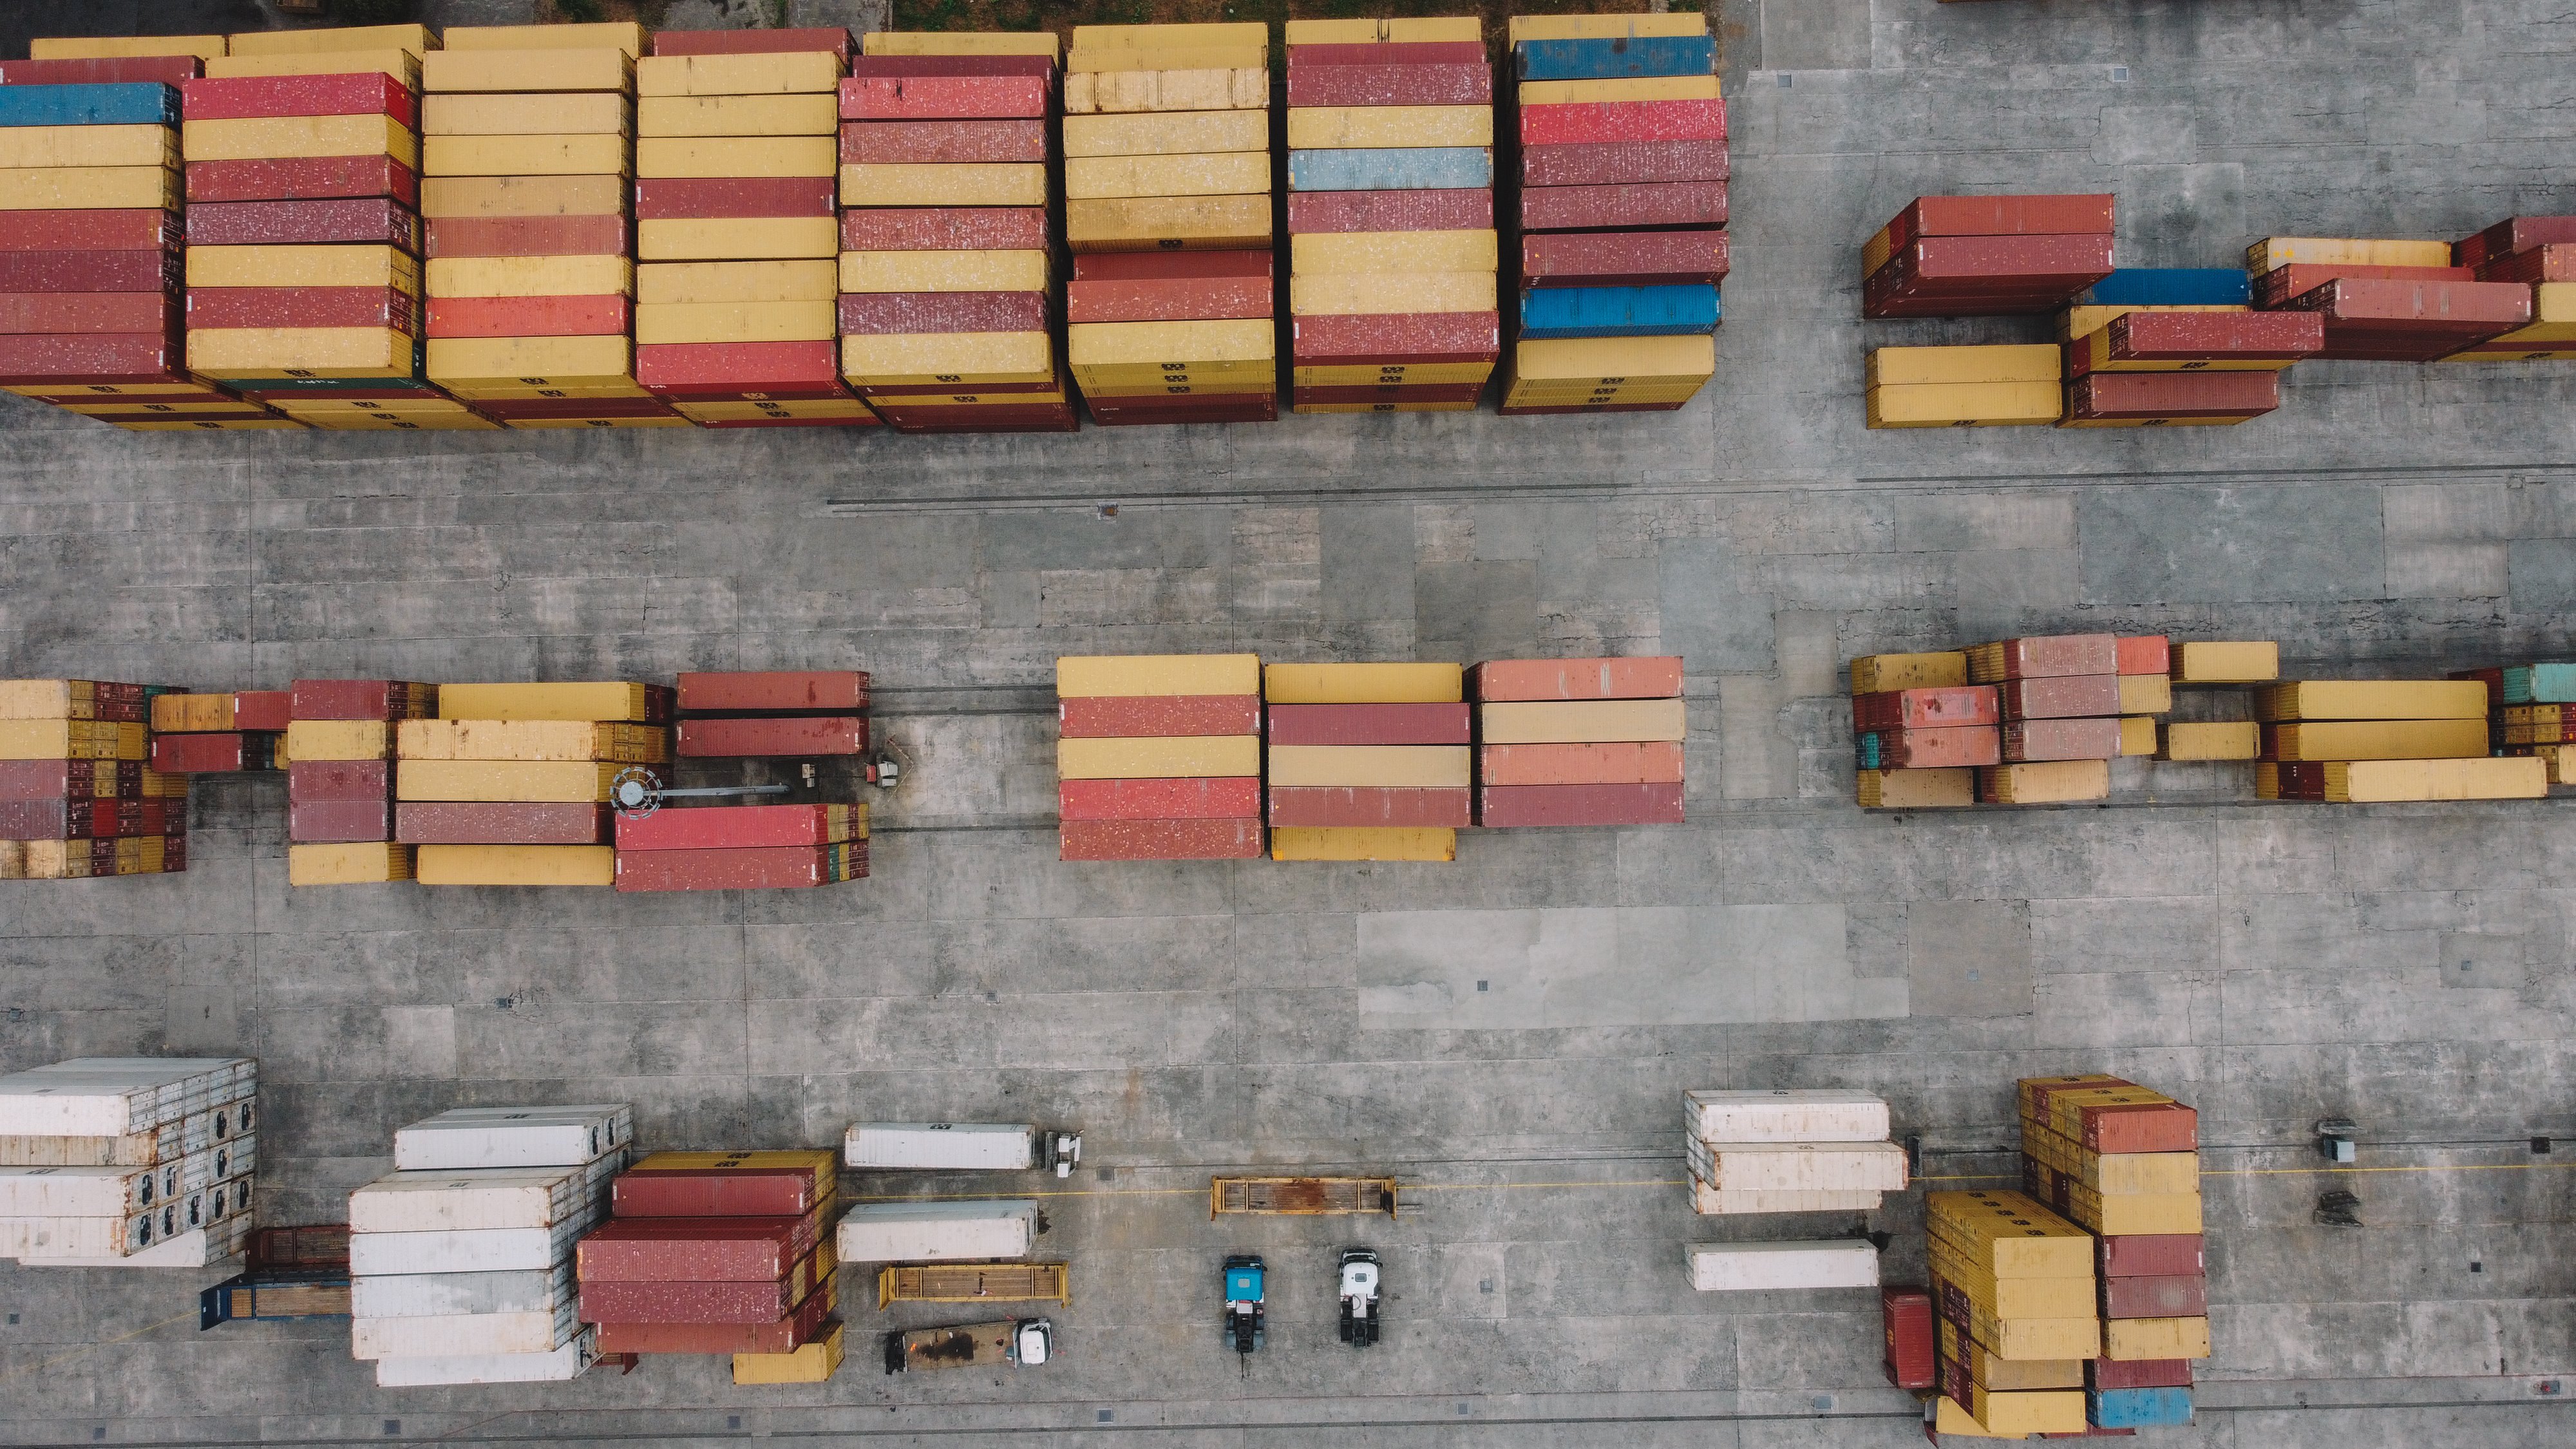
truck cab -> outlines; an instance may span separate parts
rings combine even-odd
[[[1344,1249],[1339,1258],[1340,1338],[1355,1348],[1364,1348],[1378,1341],[1381,1325],[1380,1302],[1381,1260],[1375,1252],[1362,1248]]]
[[[1226,1340],[1239,1355],[1249,1355],[1262,1346],[1266,1338],[1266,1264],[1258,1255],[1232,1255],[1225,1259],[1223,1269],[1224,1312],[1223,1327]]]
[[[1006,1320],[888,1334],[884,1343],[884,1369],[889,1375],[911,1371],[983,1366],[1031,1367],[1044,1364],[1051,1355],[1052,1339],[1051,1321],[1044,1319]]]

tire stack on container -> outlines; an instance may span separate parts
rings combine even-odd
[[[235,1255],[253,1228],[257,1070],[250,1058],[80,1058],[0,1077],[0,1255],[27,1266],[203,1268]]]
[[[1439,663],[1366,663],[1358,664],[1271,664],[1264,671],[1264,700],[1272,719],[1268,766],[1272,859],[1314,861],[1454,861],[1456,826],[1425,824],[1276,824],[1283,814],[1302,819],[1320,807],[1327,819],[1364,819],[1373,812],[1409,809],[1452,819],[1471,802],[1472,750],[1461,665]],[[1331,743],[1282,744],[1279,722],[1285,714],[1297,736]]]
[[[314,427],[345,430],[477,430],[497,427],[428,382],[422,338],[417,117],[421,58],[438,45],[423,25],[396,25],[358,29],[255,32],[230,37],[230,56],[206,62],[207,78],[184,83],[183,135],[191,216],[187,258],[189,366]]]
[[[2193,1361],[2211,1355],[2195,1111],[2122,1078],[2095,1074],[2022,1080],[2018,1085],[2026,1189],[2096,1235],[2103,1351],[2085,1366],[2088,1420],[2102,1430],[2188,1425],[2192,1414]]]
[[[1478,18],[1289,20],[1287,122],[1293,408],[1300,412],[1473,411],[1499,354],[1500,322],[1496,304],[1497,238],[1493,219],[1492,78]]]
[[[1679,409],[1713,373],[1720,281],[1728,270],[1726,113],[1716,74],[1714,40],[1700,14],[1512,17],[1518,159],[1519,329],[1501,403],[1505,415]]]
[[[632,1126],[627,1106],[461,1107],[396,1131],[392,1150],[396,1171],[352,1192],[348,1205],[352,1356],[374,1364],[380,1388],[574,1379],[597,1359],[593,1334],[579,1319],[573,1255],[579,1237],[606,1214],[610,1182],[627,1161]]]
[[[2523,327],[2488,338],[2444,359],[2448,361],[2509,361],[2576,360],[2576,216],[2509,218],[2453,245],[2453,265],[2469,267],[2479,282],[2522,284],[2532,288],[2532,321]]]
[[[1940,1393],[1927,1429],[1939,1436],[2018,1438],[2033,1434],[2084,1435],[2087,1431],[2085,1362],[2102,1353],[2093,1237],[2021,1192],[1931,1192],[1926,1198],[1930,1290],[1937,1321],[1937,1382]]]
[[[2362,802],[2542,798],[2548,791],[2548,766],[2537,757],[2489,757],[2488,686],[2481,680],[2290,681],[2256,689],[2251,712],[2261,724],[2257,792],[2262,799]]]
[[[2486,668],[2453,673],[2452,679],[2475,679],[2487,687],[2491,749],[2497,754],[2510,757],[2535,757],[2543,761],[2549,785],[2576,785],[2576,663],[2552,662]]]
[[[209,694],[166,693],[150,699],[150,768],[168,774],[222,773],[278,770],[279,745],[293,715],[291,690]]]
[[[611,1221],[581,1240],[578,1259],[582,1319],[597,1325],[601,1354],[732,1354],[736,1383],[820,1382],[828,1378],[842,1358],[833,1223],[838,1207],[837,1153],[826,1151],[668,1152],[649,1155],[616,1181]]]
[[[1257,859],[1264,847],[1262,796],[1262,669],[1257,655],[1070,656],[1057,659],[1060,860]]]
[[[673,694],[670,688],[626,681],[452,684],[439,689],[437,718],[404,722],[397,735],[397,836],[417,850],[416,877],[427,885],[613,886],[617,874],[608,808],[614,780],[623,769],[668,763]]]
[[[438,691],[433,684],[394,680],[301,679],[294,681],[285,747],[289,780],[288,880],[291,886],[378,883],[413,879],[415,862],[412,846],[396,843],[393,762],[397,722],[436,716]]]
[[[1864,1092],[1832,1089],[1685,1092],[1685,1159],[1690,1175],[1694,1212],[1705,1215],[1832,1211],[1876,1212],[1884,1193],[1903,1190],[1908,1180],[1906,1151],[1889,1139],[1889,1112],[1884,1101]]]
[[[166,690],[137,684],[65,679],[0,680],[0,879],[71,879],[180,872],[186,870],[187,777],[148,767],[150,700]]]
[[[179,84],[200,74],[200,50],[223,54],[221,36],[160,41],[185,53],[134,55],[123,42],[34,41],[40,59],[0,62],[0,386],[121,427],[143,430],[285,429],[296,426],[263,406],[189,376],[184,369]]]
[[[2253,314],[2248,276],[2234,269],[2119,269],[2076,296],[2058,321],[2067,379],[2063,426],[2093,428],[2238,423],[2278,408],[2280,372],[2323,346],[2322,324],[2303,314]]]
[[[1072,431],[1078,426],[1057,361],[1050,309],[1049,125],[1056,89],[1056,40],[1051,34],[871,33],[840,92],[840,194],[843,230],[839,310],[843,376],[887,423],[906,433]]]
[[[1683,824],[1683,748],[1687,736],[1681,658],[1670,657],[1487,661],[1472,669],[1469,684],[1477,705],[1477,823],[1487,827]]]
[[[444,49],[423,59],[424,187],[459,205],[507,206],[521,214],[437,216],[427,224],[427,370],[440,386],[511,428],[689,427],[635,381],[631,342],[633,277],[623,205],[633,171],[633,64],[645,44],[641,25],[623,22],[449,28]]]
[[[1095,422],[1105,424],[1274,421],[1277,416],[1277,338],[1272,309],[1273,178],[1270,161],[1268,27],[1251,23],[1074,27],[1064,86],[1067,241],[1075,256],[1068,330],[1068,365]]]
[[[637,377],[683,416],[710,427],[875,426],[879,420],[843,383],[837,359],[836,90],[848,66],[847,30],[659,31],[651,55],[637,62]]]
[[[2478,281],[2474,269],[2453,266],[2453,247],[2446,242],[2347,238],[2267,237],[2246,248],[2246,268],[2263,309],[2310,313],[2320,317],[2325,344],[2316,355],[2324,358],[2426,362],[2445,358],[2531,324],[2535,294],[2526,283]]]

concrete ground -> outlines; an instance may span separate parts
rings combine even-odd
[[[2222,265],[2263,234],[2456,236],[2508,214],[2576,211],[2575,16],[2551,1],[1728,0],[1737,254],[1716,382],[1682,414],[1566,420],[1439,416],[954,441],[816,432],[178,437],[118,434],[27,403],[0,406],[0,670],[274,688],[299,675],[666,678],[679,668],[866,667],[912,776],[877,805],[874,879],[832,890],[705,897],[285,886],[282,781],[219,778],[196,792],[192,870],[170,879],[0,885],[0,1068],[131,1051],[254,1051],[265,1083],[263,1222],[331,1220],[403,1123],[455,1103],[631,1100],[647,1147],[830,1145],[854,1118],[1026,1119],[1084,1128],[1087,1166],[1047,1199],[1047,1250],[1074,1263],[1057,1364],[1017,1373],[883,1379],[861,1358],[818,1389],[734,1389],[720,1359],[663,1359],[563,1386],[379,1392],[333,1322],[193,1326],[196,1274],[0,1269],[0,1438],[12,1442],[734,1442],[745,1438],[1222,1444],[1888,1446],[1917,1442],[1910,1399],[1884,1386],[1869,1295],[1694,1296],[1680,1271],[1686,1242],[1887,1231],[1891,1281],[1920,1272],[1920,1198],[1860,1217],[1696,1220],[1680,1183],[1677,1095],[1697,1086],[1846,1085],[1884,1092],[1939,1186],[2008,1174],[2015,1075],[2111,1069],[2175,1092],[2204,1112],[2215,1334],[2197,1426],[2159,1439],[2232,1448],[2565,1445],[2576,1354],[2569,1159],[2527,1139],[2576,1135],[2570,827],[2553,804],[2260,806],[2244,767],[2124,765],[2110,808],[1884,818],[1852,807],[1840,661],[2021,631],[2099,629],[2278,639],[2293,673],[2412,674],[2576,650],[2576,368],[2306,363],[2279,414],[2233,430],[1864,432],[1863,350],[1887,342],[2045,339],[2044,319],[1861,324],[1857,249],[1884,217],[1927,190],[2117,190],[2127,264]],[[1061,865],[1052,858],[1049,665],[1059,652],[1205,649],[1297,659],[1674,651],[1691,661],[1690,826],[1468,835],[1453,866]],[[1383,1170],[1407,1183],[1396,1222],[1204,1219],[1211,1169]],[[1391,1330],[1364,1356],[1332,1341],[1329,1253],[1358,1240],[1387,1253]],[[1273,1340],[1244,1372],[1217,1341],[1217,1262],[1249,1248],[1274,1264]],[[2359,1122],[2362,1172],[2330,1172],[2307,1145],[2321,1116]],[[853,1333],[961,1316],[880,1313],[852,1274]],[[2319,1194],[2357,1192],[2361,1228],[2319,1226]]]

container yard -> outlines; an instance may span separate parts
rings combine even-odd
[[[0,10],[0,1415],[24,1444],[1006,1442],[1875,1449],[2062,1436],[2216,1448],[2556,1449],[2576,1438],[2571,958],[2576,742],[2576,180],[2561,114],[2568,22],[2551,7],[2030,0],[963,6],[912,0],[146,0]]]

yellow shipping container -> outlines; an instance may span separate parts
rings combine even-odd
[[[687,415],[669,416],[655,415],[651,416],[618,416],[601,418],[547,417],[514,419],[503,425],[512,430],[565,430],[579,428],[602,429],[651,428],[685,428],[697,425]]]
[[[1269,247],[1272,237],[1272,205],[1267,194],[1194,198],[1141,198],[1068,201],[1064,203],[1067,243],[1078,251],[1233,249]]]
[[[2092,1277],[1998,1278],[1975,1267],[1963,1253],[1949,1246],[1946,1240],[1936,1236],[1929,1241],[1929,1271],[1964,1291],[1972,1302],[2004,1320],[2081,1318],[2096,1311],[2096,1283]]]
[[[1980,777],[1990,788],[1998,803],[2017,804],[2074,803],[2108,798],[2109,790],[2108,762],[2101,760],[2072,760],[2000,765],[1983,770]]]
[[[191,55],[204,59],[220,58],[228,54],[227,38],[220,34],[124,37],[39,37],[28,41],[32,60],[81,59]]]
[[[1859,770],[1856,781],[1856,804],[1866,809],[1941,808],[1974,805],[1973,771],[1965,768],[1938,768],[1934,769]]]
[[[832,301],[780,301],[774,302],[641,303],[635,308],[634,337],[638,345],[677,343],[734,343],[831,340],[837,336],[837,308]]]
[[[431,177],[421,180],[421,215],[425,218],[583,215],[623,215],[630,183],[619,176],[606,174],[559,177]]]
[[[1695,13],[1515,16],[1508,21],[1507,40],[1512,46],[1528,40],[1599,39],[1702,36],[1709,33],[1705,15]]]
[[[679,96],[763,95],[836,91],[844,69],[840,56],[830,52],[815,51],[768,54],[723,54],[640,58],[635,64],[635,83],[638,96]]]
[[[945,392],[889,391],[876,387],[869,388],[865,395],[869,404],[890,407],[1022,407],[1067,403],[1069,399],[1065,388],[1059,386],[1051,390],[1034,392],[960,391]]]
[[[339,431],[482,431],[499,430],[500,425],[469,413],[459,413],[451,416],[346,414],[303,419],[307,425],[317,429]]]
[[[1260,694],[1262,686],[1261,664],[1256,654],[1061,656],[1056,661],[1055,691],[1062,698],[1090,697],[1243,696]]]
[[[836,1321],[816,1339],[784,1354],[738,1353],[733,1356],[733,1381],[738,1385],[756,1385],[827,1382],[843,1361],[846,1324]]]
[[[2209,1321],[2205,1316],[2166,1318],[2117,1319],[2105,1320],[2106,1339],[2103,1357],[2117,1361],[2191,1359],[2204,1359],[2211,1356]]]
[[[1299,386],[1435,386],[1482,382],[1491,375],[1494,364],[1485,362],[1316,366],[1292,367],[1292,380]]]
[[[1488,105],[1428,106],[1296,107],[1287,111],[1287,145],[1292,149],[1410,148],[1479,148],[1493,145],[1492,108]]]
[[[422,86],[425,91],[446,93],[569,92],[626,93],[633,87],[634,56],[620,47],[498,49],[437,52],[423,58]]]
[[[1270,746],[1267,781],[1273,787],[1467,788],[1470,784],[1470,745],[1451,746]]]
[[[682,261],[732,259],[806,259],[835,257],[839,250],[839,223],[834,216],[802,217],[644,220],[636,223],[637,257],[645,261]]]
[[[1874,349],[1867,359],[1866,383],[1872,389],[1896,385],[2042,383],[2054,386],[2058,383],[2063,359],[2060,349],[2052,345],[1991,345],[1983,346],[1889,347]]]
[[[0,170],[0,211],[83,209],[179,209],[184,191],[179,169],[159,164],[144,166],[94,167],[37,167]]]
[[[862,37],[863,55],[1042,55],[1053,59],[1060,52],[1057,37],[1049,32],[869,32]]]
[[[2172,761],[2249,761],[2257,759],[2260,753],[2259,728],[2253,721],[2234,722],[2168,722],[2164,724],[2162,739],[2155,753],[2157,758]]]
[[[1998,1278],[2091,1278],[2094,1273],[2094,1251],[2089,1233],[2018,1191],[1946,1191],[1926,1194],[1926,1220],[1929,1233],[1950,1239],[1976,1265]]]
[[[2536,756],[2468,759],[2385,760],[2327,764],[2324,771],[2326,798],[2338,802],[2379,802],[2542,798],[2547,795],[2549,764]],[[2567,752],[2562,748],[2555,761],[2562,772],[2567,766]]]
[[[970,380],[979,385],[1054,382],[1052,340],[1043,332],[849,335],[841,339],[842,372],[846,379],[876,387],[909,386],[937,387]]]
[[[360,27],[339,27],[240,32],[228,36],[229,53],[234,56],[319,54],[377,49],[399,49],[417,57],[441,48],[439,40],[425,24],[402,23]]]
[[[238,55],[205,61],[206,78],[238,78],[380,72],[416,90],[420,81],[420,60],[416,54],[398,48],[379,48],[329,52]]]
[[[580,388],[589,396],[640,396],[646,391],[632,381],[630,344],[626,335],[497,338],[432,338],[426,343],[427,375],[442,385],[472,396],[561,395],[562,388]]]
[[[1058,740],[1057,772],[1060,779],[1253,777],[1261,774],[1261,750],[1259,737],[1249,735],[1157,738],[1083,738]]]
[[[605,845],[424,845],[416,848],[416,877],[424,885],[513,886],[614,886],[615,849]]]
[[[1264,669],[1263,692],[1267,702],[1277,704],[1320,703],[1447,703],[1464,701],[1462,665],[1434,662],[1374,662],[1315,664],[1270,664]]]
[[[2082,1434],[2087,1430],[2086,1395],[2081,1389],[1999,1392],[1971,1384],[1971,1395],[1963,1406],[1989,1434],[2008,1437],[2026,1437],[2033,1434]]]
[[[658,137],[740,137],[835,136],[838,130],[837,95],[826,92],[747,96],[660,96],[641,99],[636,103],[636,123],[639,135]]]
[[[206,694],[161,694],[150,700],[149,726],[155,733],[228,732],[234,729],[235,697],[232,693]]]
[[[642,682],[613,681],[476,683],[441,685],[438,695],[441,719],[644,722],[651,693]]]
[[[2177,684],[2227,684],[2271,681],[2279,677],[2278,648],[2276,641],[2174,641],[2170,647],[2170,679]]]
[[[400,331],[368,328],[317,328],[309,329],[191,329],[185,336],[189,370],[213,378],[258,378],[290,373],[300,376],[351,380],[373,378],[410,378],[415,372],[414,338]]]
[[[2048,425],[2059,420],[2063,412],[2062,390],[2056,382],[1999,382],[1991,383],[1896,385],[1870,388],[1867,393],[1867,428],[1876,429],[1974,426]]]
[[[1065,115],[1221,110],[1267,111],[1270,101],[1268,68],[1264,66],[1203,69],[1128,70],[1067,74],[1062,81],[1063,110]]]
[[[1063,120],[1063,155],[1068,158],[1083,158],[1267,151],[1269,137],[1267,112],[1258,110],[1222,110],[1156,114],[1067,116]]]
[[[431,136],[423,144],[425,173],[435,176],[624,176],[632,173],[631,141],[621,133],[548,135]]]
[[[842,165],[839,172],[840,201],[843,206],[1043,206],[1048,202],[1045,165],[1034,163],[875,163]]]
[[[577,762],[663,763],[669,759],[669,732],[664,726],[606,722],[519,720],[512,721],[417,719],[396,722],[396,756],[406,760],[499,760]]]
[[[145,724],[63,719],[12,719],[0,719],[0,760],[142,760],[148,758],[148,731]]]
[[[592,93],[569,94],[436,94],[421,98],[421,132],[433,157],[438,151],[435,137],[507,136],[631,135],[634,125],[634,104],[624,96]]]
[[[1685,701],[1677,698],[1654,699],[1508,702],[1487,703],[1479,705],[1479,740],[1484,744],[1645,742],[1686,740]]]
[[[2197,1152],[2121,1153],[2104,1154],[2087,1148],[2042,1123],[2026,1119],[2022,1123],[2024,1151],[2042,1163],[2100,1193],[2114,1195],[2174,1195],[2200,1191],[2200,1164]]]
[[[171,127],[154,124],[130,125],[0,126],[0,169],[71,167],[164,167],[179,164],[177,132]]]
[[[1291,47],[1308,44],[1435,43],[1482,42],[1482,21],[1472,16],[1451,17],[1410,17],[1286,20],[1283,29],[1284,42]]]
[[[1964,1367],[1972,1381],[1990,1390],[2006,1392],[2084,1387],[2085,1381],[2085,1360],[2012,1360],[2000,1358],[1961,1332],[1949,1318],[1938,1318],[1935,1323],[1941,1356]]]
[[[1268,362],[1276,355],[1273,323],[1263,319],[1174,322],[1094,323],[1070,327],[1068,349],[1070,364],[1076,368],[1123,366],[1149,368],[1165,363]]]
[[[634,291],[634,265],[621,255],[565,255],[561,256],[477,256],[432,258],[426,265],[427,292],[434,297],[519,297],[627,295]]]
[[[2171,710],[2171,679],[2164,675],[2118,675],[2119,707],[2121,713],[2131,715],[2161,714]]]
[[[1048,254],[1042,250],[1019,251],[890,251],[841,253],[838,266],[840,291],[847,293],[1046,291],[1050,280]]]
[[[2269,237],[2249,245],[2246,250],[2246,270],[2254,276],[2284,265],[2301,264],[2416,267],[2447,267],[2451,265],[2451,244],[2443,241],[2394,240],[2338,238]]]
[[[1276,393],[1275,375],[1266,371],[1214,368],[1171,374],[1160,380],[1132,376],[1106,375],[1077,371],[1070,375],[1085,397],[1097,402],[1136,401],[1155,398],[1215,395],[1269,396]]]
[[[391,287],[418,294],[420,282],[419,262],[408,253],[392,246],[365,244],[331,245],[257,245],[191,246],[186,253],[186,283],[192,287],[289,287],[296,286]]]
[[[2406,760],[2472,758],[2488,754],[2488,727],[2484,718],[2460,720],[2382,720],[2291,723],[2275,726],[2273,737],[2278,759],[2285,761]]]
[[[795,259],[648,265],[637,269],[637,299],[646,303],[829,301],[836,297],[835,265],[823,260]]]
[[[788,417],[802,419],[842,418],[860,420],[873,417],[874,413],[864,401],[852,398],[800,399],[786,402],[726,401],[674,403],[686,418],[703,422],[747,420],[765,417]]]
[[[1522,105],[1581,103],[1618,103],[1720,99],[1720,79],[1714,75],[1679,76],[1522,82],[1517,87],[1517,101]]]
[[[1387,313],[1483,313],[1497,310],[1497,278],[1491,270],[1448,272],[1382,273],[1347,275],[1293,275],[1290,280],[1291,313],[1297,316],[1375,315]]]
[[[1271,186],[1270,158],[1265,151],[1069,158],[1065,163],[1065,195],[1068,200],[1268,194]]]
[[[1196,45],[1131,50],[1123,49],[1077,48],[1068,55],[1064,68],[1067,75],[1117,73],[1232,70],[1267,66],[1268,57],[1266,44]]]
[[[1268,28],[1265,22],[1248,21],[1122,25],[1076,25],[1071,32],[1072,50],[1142,51],[1203,46],[1243,46],[1267,44]]]
[[[389,723],[381,720],[291,720],[285,735],[285,747],[292,758],[306,762],[376,760],[391,758],[393,734]]]
[[[1408,413],[1419,412],[1470,412],[1478,410],[1479,404],[1474,400],[1453,401],[1331,403],[1299,402],[1292,405],[1292,411],[1303,414]]]
[[[2485,718],[2488,712],[2487,686],[2479,680],[2315,680],[2284,683],[2253,691],[2252,714],[2259,721],[2463,720]]]
[[[2121,718],[2119,754],[2123,757],[2151,756],[2157,753],[2159,720],[2152,716],[2129,716]]]
[[[1447,828],[1413,827],[1281,827],[1269,831],[1273,860],[1341,862],[1384,861],[1449,862],[1456,858],[1456,830]]]
[[[372,842],[324,844],[291,843],[288,848],[289,886],[305,886],[396,882],[414,878],[413,847],[403,844]]]
[[[819,136],[723,137],[657,137],[646,135],[636,140],[635,173],[639,178],[766,179],[834,177],[837,167],[837,139]]]
[[[631,57],[644,54],[649,47],[648,30],[639,22],[566,23],[557,22],[538,25],[455,26],[442,29],[443,48],[450,51],[614,48]]]
[[[1967,682],[1967,658],[1963,650],[1922,653],[1863,656],[1851,660],[1848,673],[1853,694],[1920,688],[1964,686]]]
[[[1514,378],[1523,383],[1573,383],[1620,385],[1658,381],[1703,381],[1714,372],[1714,342],[1712,337],[1695,336],[1555,339],[1518,342],[1512,353]]]
[[[611,784],[623,765],[584,761],[458,760],[401,760],[396,767],[395,798],[402,801],[508,802],[512,803],[603,803],[610,799]]]
[[[1493,272],[1498,262],[1497,233],[1491,230],[1453,230],[1449,231],[1308,233],[1290,237],[1292,273],[1303,276],[1399,273]]]

